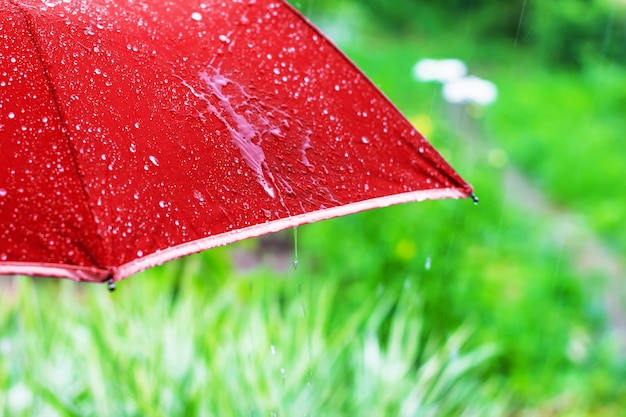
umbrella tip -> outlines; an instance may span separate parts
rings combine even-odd
[[[473,193],[471,193],[470,196],[470,197],[473,201],[475,206],[476,205],[479,203],[479,198]]]
[[[107,282],[109,292],[112,292],[116,290],[115,282],[112,275],[109,275]]]

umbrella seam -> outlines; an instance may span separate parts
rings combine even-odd
[[[30,19],[30,15],[18,4],[12,2],[22,15],[26,24],[28,33],[33,43],[37,57],[42,65],[44,77],[52,98],[55,110],[59,117],[62,127],[61,132],[66,142],[75,172],[80,184],[85,200],[85,205],[92,219],[94,225],[96,229],[95,233],[100,242],[102,247],[106,249],[106,253],[107,261],[110,260],[110,248],[104,244],[102,237],[99,232],[95,215],[89,203],[89,197],[84,180],[79,168],[71,138],[69,138],[67,124],[62,112],[55,86],[50,77],[47,64],[34,32]],[[86,252],[86,254],[94,265],[98,265],[99,269],[105,269],[97,262],[92,253]]]

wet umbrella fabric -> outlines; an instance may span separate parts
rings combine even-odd
[[[467,197],[473,191],[354,65],[288,4],[274,0],[225,1],[121,1],[0,0],[0,273],[52,276],[91,281],[120,280],[146,268],[195,252],[302,224],[383,206],[426,199]]]

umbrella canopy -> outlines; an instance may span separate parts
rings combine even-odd
[[[468,197],[472,190],[368,79],[312,25],[287,3],[275,0],[218,1],[212,0],[82,0],[0,0],[0,273],[52,276],[91,281],[119,280],[144,269],[184,255],[302,224],[383,206],[426,199]]]

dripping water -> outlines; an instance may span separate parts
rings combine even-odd
[[[293,232],[294,252],[292,265],[294,270],[297,270],[299,261],[298,256],[298,227],[297,226],[293,227]]]

